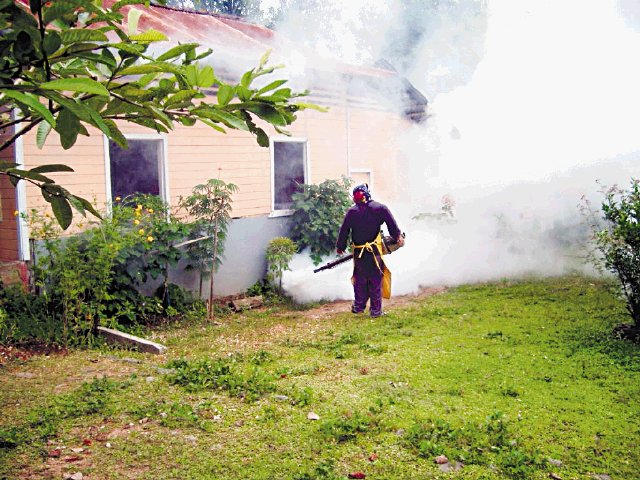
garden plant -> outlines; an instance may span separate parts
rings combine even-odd
[[[267,277],[270,282],[276,286],[278,293],[283,294],[282,285],[282,277],[285,271],[290,269],[289,264],[297,251],[297,244],[287,237],[275,237],[270,241],[266,251],[266,257],[268,268],[268,273]]]
[[[351,205],[351,200],[349,188],[352,183],[350,179],[342,176],[341,180],[326,180],[318,185],[308,184],[301,185],[300,191],[293,194],[293,203],[292,207],[294,211],[291,217],[291,239],[296,242],[300,249],[308,248],[314,264],[320,264],[322,257],[334,253],[337,232],[346,211]]]
[[[621,325],[617,332],[636,339],[640,338],[640,182],[633,178],[626,189],[617,186],[603,187],[604,198],[599,211],[594,210],[589,200],[583,199],[582,209],[591,225],[593,246],[595,250],[591,252],[590,259],[601,271],[607,271],[615,276],[619,290],[626,303],[627,310],[632,321],[632,325]]]

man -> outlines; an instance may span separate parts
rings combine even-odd
[[[364,311],[368,300],[370,300],[369,308],[371,317],[378,317],[383,315],[382,306],[382,283],[384,264],[381,257],[382,253],[380,230],[382,224],[386,224],[390,237],[397,239],[399,247],[404,245],[404,238],[390,210],[383,204],[372,200],[367,184],[357,185],[353,190],[353,200],[355,205],[349,208],[345,216],[339,232],[336,244],[336,250],[339,255],[343,254],[347,247],[347,238],[351,235],[354,258],[354,273],[352,279],[354,291],[353,313],[360,313]]]

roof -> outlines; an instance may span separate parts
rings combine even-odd
[[[195,42],[214,51],[212,58],[217,75],[223,78],[237,78],[247,70],[256,66],[259,60],[267,51],[271,50],[271,64],[283,63],[287,66],[300,61],[303,67],[296,68],[297,76],[304,77],[302,89],[309,88],[313,92],[324,91],[325,96],[342,97],[353,100],[363,96],[378,97],[375,102],[392,104],[393,97],[400,98],[404,105],[404,113],[414,120],[420,121],[426,118],[427,99],[386,62],[371,66],[353,65],[334,59],[319,58],[316,53],[276,31],[261,25],[248,22],[241,18],[220,14],[179,9],[151,3],[148,8],[141,4],[122,7],[124,13],[133,8],[142,11],[138,24],[140,30],[153,29],[164,33],[172,43]],[[104,0],[105,5],[113,5],[116,0]],[[379,91],[377,95],[372,90],[372,86]],[[296,81],[292,79],[292,86],[296,88]],[[28,0],[17,0],[26,5]]]

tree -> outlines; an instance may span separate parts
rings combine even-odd
[[[263,57],[258,66],[244,73],[237,84],[227,83],[216,77],[212,66],[200,63],[211,54],[211,50],[199,51],[200,45],[193,43],[173,45],[157,56],[149,52],[149,46],[169,39],[160,32],[150,29],[139,33],[137,26],[141,11],[134,8],[128,9],[126,26],[122,26],[125,6],[143,3],[135,0],[120,0],[108,8],[100,7],[101,2],[86,0],[49,1],[29,0],[29,10],[16,0],[0,0],[0,131],[16,130],[0,146],[0,151],[10,147],[19,137],[37,127],[37,146],[42,147],[52,129],[58,133],[63,148],[70,149],[80,135],[89,135],[88,127],[94,127],[125,149],[127,144],[117,121],[132,122],[160,132],[169,132],[176,123],[188,126],[201,122],[222,133],[227,128],[248,131],[255,135],[260,146],[269,146],[268,136],[254,121],[257,116],[281,132],[295,120],[297,111],[316,106],[292,101],[308,92],[295,93],[283,86],[287,80],[274,80],[261,87],[253,86],[255,80],[274,71],[276,67],[267,67],[268,51]],[[62,164],[39,166],[28,171],[0,161],[0,174],[8,175],[14,186],[22,179],[38,186],[61,226],[66,229],[72,221],[72,207],[82,214],[99,215],[88,201],[73,194],[51,180],[46,174],[73,170]],[[216,102],[206,100],[208,89],[217,89]]]
[[[198,185],[193,188],[192,194],[185,199],[181,199],[180,204],[194,220],[191,229],[196,235],[200,235],[197,241],[188,245],[188,253],[195,266],[200,272],[200,296],[202,293],[203,275],[210,277],[208,311],[209,320],[214,317],[214,275],[222,261],[227,231],[231,219],[232,203],[232,195],[239,189],[235,184],[216,179],[209,179],[207,183]]]

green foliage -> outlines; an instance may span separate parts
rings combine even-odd
[[[61,237],[61,230],[54,218],[47,214],[41,215],[34,210],[24,217],[39,244],[36,263],[31,266],[37,295],[14,288],[0,289],[0,307],[8,314],[7,319],[0,327],[0,342],[13,343],[35,340],[72,345],[92,345],[95,341],[95,329],[100,325],[139,325],[157,316],[187,314],[200,308],[198,301],[176,285],[170,286],[168,275],[169,268],[176,265],[184,253],[175,245],[189,233],[189,226],[174,216],[159,198],[151,195],[137,195],[116,201],[110,215],[105,215],[101,221],[90,223],[83,232],[69,237]],[[147,297],[139,292],[146,282],[160,278],[161,284],[155,297]]]
[[[323,256],[334,252],[337,234],[345,214],[351,203],[349,191],[351,181],[343,176],[341,181],[333,180],[327,180],[318,185],[303,185],[301,192],[294,193],[292,197],[294,213],[291,217],[291,239],[296,242],[301,249],[309,248],[311,257],[316,265],[320,263]]]
[[[276,390],[271,377],[256,367],[247,372],[240,371],[233,359],[225,358],[212,359],[200,358],[192,361],[181,359],[172,361],[167,364],[167,368],[175,370],[168,377],[170,382],[181,386],[190,392],[198,392],[204,390],[222,390],[228,392],[232,396],[240,397],[250,401],[255,401],[265,394]]]
[[[54,343],[63,342],[63,335],[61,325],[54,312],[49,310],[44,297],[35,295],[16,285],[3,286],[0,282],[0,344],[18,344],[27,343],[36,339],[45,339]]]
[[[376,415],[370,412],[363,414],[359,412],[348,412],[340,416],[329,418],[321,423],[320,428],[321,433],[327,438],[329,438],[339,443],[355,439],[358,434],[363,434],[368,433],[378,428],[379,420]]]
[[[290,239],[286,237],[275,237],[269,243],[266,252],[266,258],[269,272],[268,279],[273,283],[277,283],[279,292],[282,292],[282,277],[285,270],[290,270],[289,264],[297,250],[297,245]]]
[[[628,189],[621,189],[618,185],[604,189],[604,200],[601,205],[602,219],[595,218],[588,202],[584,201],[583,210],[591,221],[593,235],[592,239],[599,255],[591,256],[591,260],[600,268],[612,272],[616,277],[627,306],[628,312],[636,326],[640,326],[640,184],[638,180],[632,179]]]
[[[238,191],[238,187],[232,183],[227,183],[218,179],[210,179],[204,184],[196,185],[188,197],[180,199],[180,207],[185,209],[192,220],[190,238],[196,241],[187,244],[187,252],[192,264],[190,264],[200,272],[200,294],[202,295],[203,277],[208,276],[210,280],[209,299],[208,307],[209,317],[212,318],[214,313],[214,273],[222,262],[227,232],[231,220],[232,204],[232,195]]]
[[[406,441],[408,446],[418,452],[420,456],[430,459],[443,454],[451,461],[460,461],[465,464],[490,465],[496,465],[506,475],[510,478],[530,478],[537,471],[545,467],[545,461],[538,452],[525,452],[518,446],[518,442],[510,433],[503,414],[499,412],[494,412],[486,418],[485,423],[479,424],[468,422],[457,428],[452,426],[446,421],[439,419],[414,423],[407,432]]]
[[[45,2],[41,0],[30,0],[28,9],[19,2],[4,0],[0,3],[0,66],[0,104],[4,113],[0,114],[0,130],[15,128],[17,132],[0,144],[1,152],[29,131],[37,127],[37,143],[41,148],[52,129],[58,133],[63,148],[68,149],[75,145],[78,135],[89,135],[89,127],[95,128],[124,148],[127,142],[116,121],[131,122],[159,132],[169,132],[176,123],[188,126],[200,122],[224,133],[226,128],[246,130],[254,134],[260,146],[268,146],[268,135],[255,123],[258,118],[272,125],[279,133],[294,121],[298,110],[318,107],[292,101],[308,92],[294,93],[289,88],[279,88],[285,81],[275,81],[264,87],[252,87],[255,80],[272,72],[278,67],[267,67],[268,53],[263,56],[258,66],[244,73],[239,84],[230,84],[218,78],[211,66],[200,64],[212,51],[198,52],[199,45],[194,43],[175,45],[167,49],[158,49],[155,44],[168,40],[164,34],[153,30],[138,31],[139,10],[130,7],[127,18],[121,9],[127,5],[147,2],[116,2],[103,10],[90,0]],[[23,171],[11,164],[1,163],[0,173],[9,176],[14,184],[22,179],[39,187],[44,198],[51,204],[56,218],[64,229],[71,223],[72,207],[84,215],[87,211],[98,216],[90,203],[56,184],[42,173],[72,170],[65,166],[46,166]],[[206,90],[216,86],[224,97],[223,103],[206,102]]]
[[[25,425],[0,428],[0,449],[12,449],[24,445],[43,444],[49,438],[56,434],[62,421],[66,419],[78,418],[95,414],[109,415],[112,404],[112,395],[119,389],[125,388],[128,384],[116,382],[105,377],[84,383],[77,389],[71,393],[55,397],[53,401],[44,407],[27,412]]]

